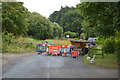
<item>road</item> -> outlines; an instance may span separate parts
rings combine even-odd
[[[113,69],[100,67],[87,65],[83,63],[83,60],[81,56],[77,58],[76,59],[69,56],[70,57],[54,56],[48,56],[44,54],[38,55],[36,54],[38,53],[31,53],[28,55],[26,55],[19,58],[8,63],[3,65],[2,77],[5,78],[117,78],[118,76],[118,71],[117,69]]]

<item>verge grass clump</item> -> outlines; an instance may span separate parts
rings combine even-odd
[[[4,34],[3,32],[2,36],[3,40],[2,41],[2,52],[5,53],[18,53],[31,52],[35,52],[35,51],[37,44],[44,44],[59,45],[71,45],[70,40],[71,39],[51,39],[41,40],[37,40],[32,38],[26,37],[21,37],[23,36],[19,37],[15,37],[11,34],[10,33]]]
[[[71,45],[70,40],[69,39],[63,40],[58,40],[50,39],[48,39],[44,41],[47,41],[47,44],[56,45]]]
[[[91,49],[91,51],[89,51],[88,55],[86,55],[83,58],[84,59],[84,62],[85,64],[96,65],[96,66],[108,67],[108,68],[119,68],[119,65],[118,65],[118,57],[117,57],[117,54],[115,53],[115,51],[112,50],[106,53],[105,53],[105,51],[104,52],[101,45],[101,48],[100,47],[99,48],[95,46],[94,48]],[[89,56],[92,59],[93,56],[95,53],[96,56],[95,59],[94,58],[95,62],[94,63],[90,63],[90,61],[89,60],[87,60],[87,56]],[[107,44],[107,45],[111,45],[111,44]],[[103,44],[103,47],[104,47],[104,44]],[[109,47],[109,46],[106,47],[106,48]],[[111,49],[111,48],[108,48],[108,49]],[[106,42],[105,43],[106,44]],[[115,48],[114,49],[115,50]],[[102,55],[102,54],[104,54]],[[115,43],[114,44],[115,44]],[[110,47],[111,47],[111,46]],[[112,52],[113,52],[113,53]]]
[[[5,52],[10,53],[16,53],[29,52],[35,52],[35,47],[36,45],[32,43],[33,40],[29,38],[25,38],[21,37],[20,38],[16,38],[10,33],[3,33],[2,36],[2,53],[7,53]]]

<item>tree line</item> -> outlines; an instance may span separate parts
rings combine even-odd
[[[2,31],[5,32],[11,33],[16,36],[30,36],[37,39],[48,39],[56,37],[62,37],[63,35],[63,33],[68,34],[70,34],[72,38],[79,37],[79,36],[84,38],[93,37],[101,37],[105,38],[113,36],[115,36],[117,32],[120,32],[120,16],[119,18],[120,12],[120,3],[118,2],[82,2],[76,5],[78,6],[74,7],[70,7],[66,6],[67,7],[60,7],[62,8],[58,11],[54,11],[49,17],[49,19],[46,18],[36,12],[32,12],[28,11],[28,9],[23,6],[23,2],[3,2],[2,5]]]
[[[82,32],[81,37],[87,37],[85,38],[92,37],[97,37],[95,36],[105,38],[109,37],[114,36],[117,34],[115,33],[120,31],[120,2],[82,2],[78,4],[77,5],[75,8],[66,6],[65,8],[61,7],[61,10],[57,11],[56,11],[52,14],[51,14],[49,18],[52,22],[56,22],[61,26],[63,27],[65,33],[66,32],[70,31],[72,32],[79,33],[81,29]]]
[[[5,33],[11,33],[15,36],[30,36],[36,39],[48,39],[56,37],[61,37],[63,33],[63,28],[56,23],[55,22],[53,23],[48,19],[44,17],[38,13],[36,12],[32,12],[32,14],[29,10],[28,12],[28,9],[23,6],[23,2],[3,2],[2,5],[2,32]]]

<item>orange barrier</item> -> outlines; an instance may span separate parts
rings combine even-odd
[[[79,51],[74,51],[73,49],[72,54],[73,55],[79,55],[78,52]]]

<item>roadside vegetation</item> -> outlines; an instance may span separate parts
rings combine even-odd
[[[87,57],[87,55],[84,56],[84,63],[87,64],[99,66],[103,67],[114,68],[119,68],[120,66],[118,64],[118,60],[117,62],[118,59],[116,55],[114,54],[104,54],[104,58],[102,58],[102,55],[96,55],[95,59],[95,63],[91,63],[86,59]],[[92,59],[93,55],[94,54],[101,54],[101,52],[95,52],[91,54],[90,55]]]
[[[104,50],[104,48],[105,47],[101,46],[98,48],[96,45],[94,48],[90,49],[90,50],[87,55],[83,56],[84,62],[86,64],[94,65],[99,66],[113,68],[119,68],[120,66],[117,64],[119,64],[118,61],[118,56],[117,52],[114,53],[113,51],[112,53],[108,51],[109,52],[104,52],[103,48]],[[95,54],[95,56],[94,63],[91,63],[90,60],[87,59],[88,56],[92,59]],[[107,48],[108,48],[108,47],[107,46]],[[112,52],[112,49],[111,50]]]
[[[62,38],[64,39],[59,39],[57,38],[53,39],[39,40],[28,37],[22,37],[22,36],[17,38],[13,38],[16,37],[9,33],[6,33],[8,35],[5,35],[5,32],[3,35],[2,33],[3,37],[2,35],[3,38],[1,47],[3,48],[1,49],[3,53],[19,53],[32,52],[36,52],[36,48],[37,44],[45,44],[60,45],[71,45],[70,40],[68,39]]]
[[[37,44],[45,44],[66,45],[71,45],[70,41],[71,37],[73,39],[78,39],[82,38],[83,39],[87,39],[90,37],[97,37],[98,39],[99,40],[103,42],[97,44],[102,46],[100,49],[96,50],[94,49],[90,49],[93,51],[88,53],[91,58],[94,54],[104,54],[104,58],[101,57],[101,55],[96,55],[95,62],[95,63],[91,65],[97,65],[107,67],[117,67],[117,64],[120,64],[120,16],[119,18],[120,10],[120,6],[118,2],[103,2],[105,3],[99,2],[93,2],[95,3],[89,2],[83,2],[79,3],[76,7],[67,7],[69,6],[63,7],[61,5],[61,9],[59,11],[55,11],[50,15],[48,19],[44,17],[40,14],[36,12],[32,12],[28,11],[28,9],[23,6],[23,2],[3,2],[2,5],[2,13],[0,13],[1,16],[2,14],[2,21],[0,16],[0,23],[2,23],[2,33],[0,33],[1,36],[2,34],[2,42],[0,42],[1,46],[0,47],[3,53],[12,53],[31,52],[35,52],[35,48]],[[85,55],[84,58],[85,63],[90,64],[85,58],[89,55]],[[70,35],[69,39],[65,39],[66,35]]]

